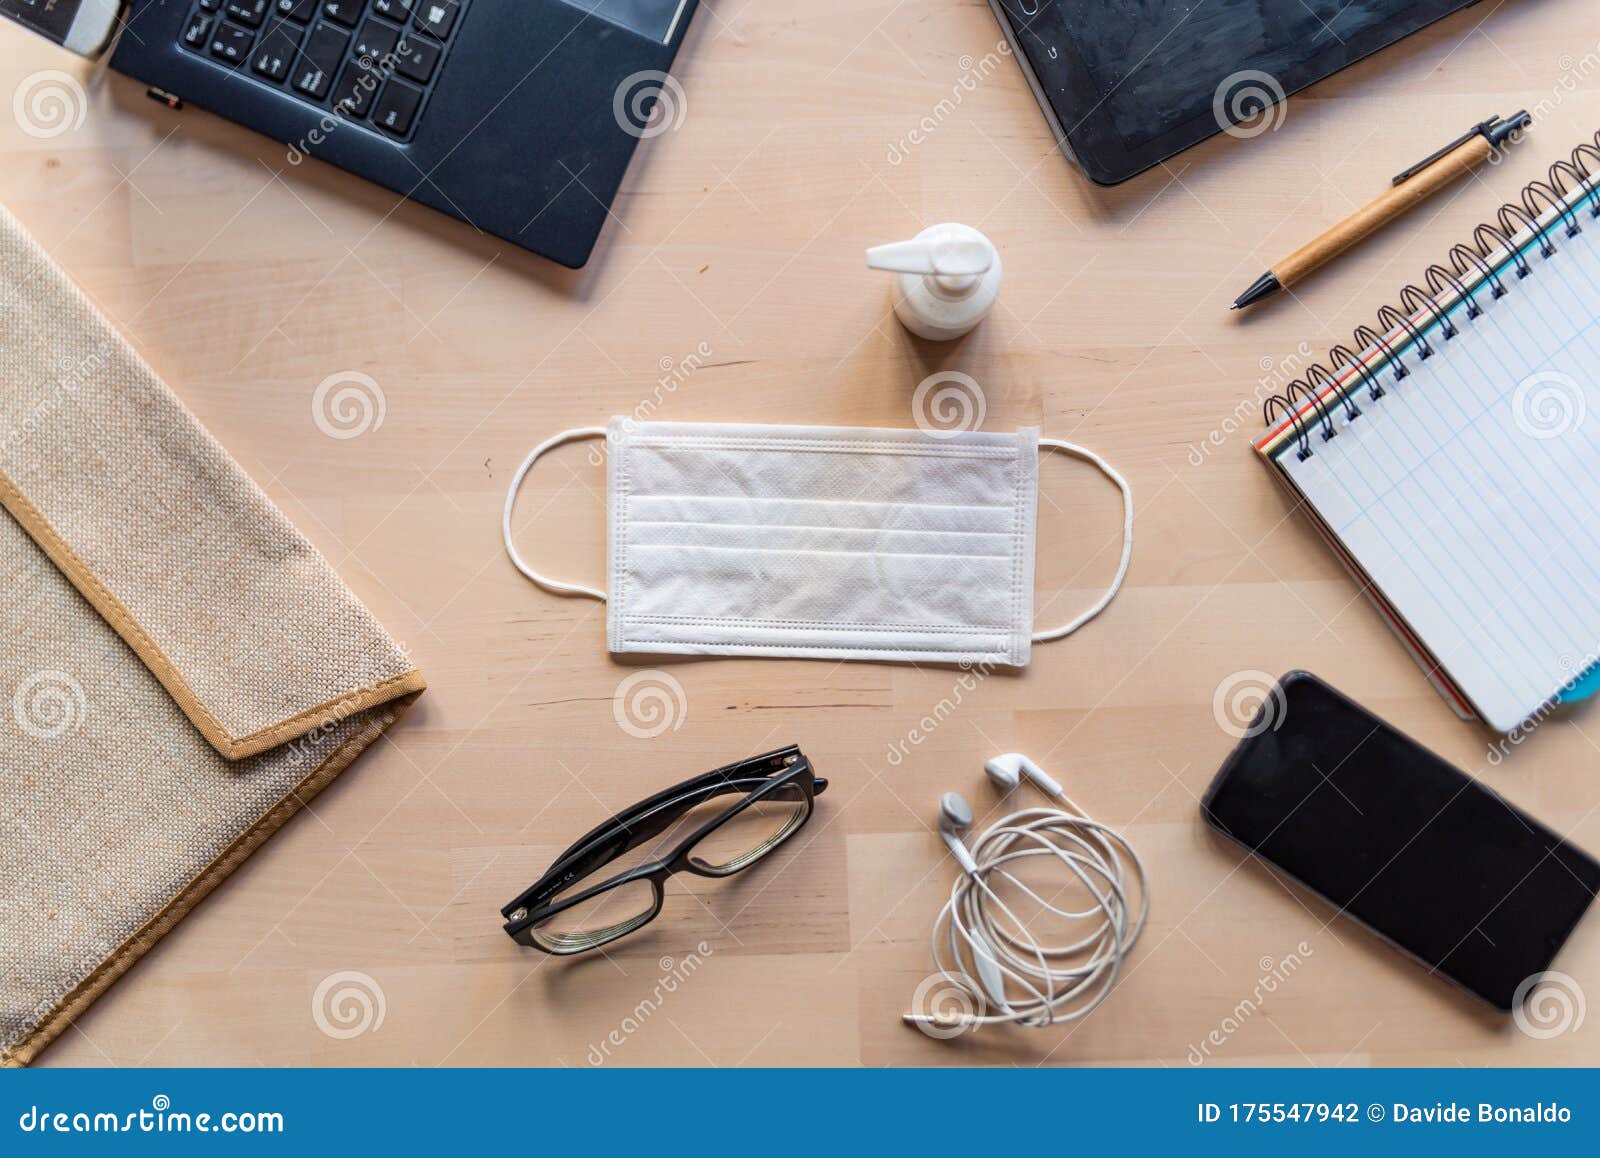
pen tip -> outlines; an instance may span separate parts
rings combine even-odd
[[[1236,310],[1252,304],[1279,291],[1282,287],[1280,281],[1274,273],[1270,270],[1259,278],[1242,294],[1235,301],[1232,308]]]

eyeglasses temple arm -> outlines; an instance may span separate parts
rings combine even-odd
[[[658,803],[646,802],[611,820],[585,837],[559,859],[534,886],[504,908],[505,914],[519,907],[538,907],[573,880],[586,876],[650,839],[666,831],[680,818],[707,800],[733,792],[745,792],[765,777],[741,780],[707,780],[705,784],[680,786],[684,794],[669,802]],[[595,840],[614,828],[615,835],[596,845]],[[644,814],[630,818],[629,814],[642,809]]]

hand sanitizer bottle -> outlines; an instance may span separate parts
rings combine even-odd
[[[925,339],[940,341],[956,339],[971,330],[987,315],[997,297],[1002,275],[1001,260],[995,247],[980,231],[955,222],[929,226],[911,240],[876,246],[866,250],[868,267],[898,273],[894,310],[903,326]]]

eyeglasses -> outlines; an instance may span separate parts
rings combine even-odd
[[[660,913],[667,879],[680,871],[713,878],[732,876],[758,862],[800,830],[813,814],[815,796],[825,791],[828,781],[815,775],[807,758],[793,745],[711,771],[662,791],[613,817],[572,844],[537,882],[502,909],[506,932],[516,942],[556,955],[572,955],[605,945],[639,929]],[[707,819],[666,856],[589,885],[597,871],[703,809]],[[728,795],[739,798],[724,808],[717,803]]]

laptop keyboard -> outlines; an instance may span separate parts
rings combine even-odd
[[[367,124],[396,140],[412,137],[466,8],[464,0],[192,0],[193,7],[179,40],[184,47],[354,123]]]

